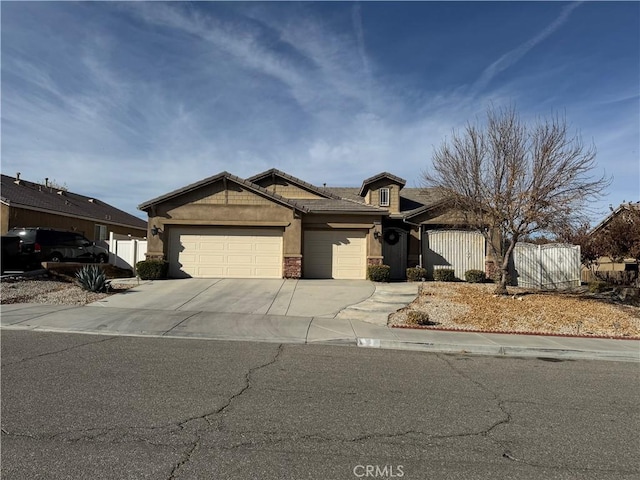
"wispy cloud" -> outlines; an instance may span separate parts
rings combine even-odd
[[[500,73],[513,65],[526,55],[530,50],[543,41],[559,29],[567,20],[571,14],[582,2],[581,1],[571,3],[563,8],[560,14],[554,21],[533,37],[512,50],[503,55],[484,70],[481,75],[471,88],[476,92],[481,91]]]
[[[63,11],[73,27],[73,35],[56,23],[46,32],[20,24],[27,17],[19,12],[8,18],[3,5],[3,27],[2,168],[10,173],[21,171],[24,178],[56,178],[78,192],[94,195],[134,213],[138,203],[223,170],[245,177],[274,166],[316,184],[357,185],[365,178],[386,169],[408,180],[408,186],[419,186],[419,172],[428,167],[432,151],[455,128],[483,114],[488,104],[515,103],[529,114],[539,114],[541,109],[568,108],[568,118],[579,118],[586,137],[594,137],[601,153],[621,172],[632,155],[624,152],[637,136],[630,127],[621,138],[612,136],[633,115],[620,106],[638,102],[626,87],[590,96],[579,111],[568,97],[532,96],[533,83],[550,84],[565,76],[556,62],[537,77],[500,82],[500,74],[564,24],[578,4],[566,6],[555,21],[531,39],[491,64],[470,91],[468,78],[452,78],[444,87],[429,90],[393,69],[398,62],[418,68],[419,57],[387,58],[404,54],[401,47],[384,54],[370,46],[380,42],[378,26],[386,21],[372,14],[372,4],[247,3],[89,3],[31,4],[27,7],[37,14],[31,22],[48,26],[51,11]],[[597,116],[598,102],[611,102],[611,117]],[[56,31],[55,48],[47,50],[48,31]],[[450,59],[444,50],[436,60],[450,66]],[[414,38],[420,38],[421,29],[411,31]],[[12,2],[12,9],[26,8]],[[42,48],[49,56],[35,54]]]

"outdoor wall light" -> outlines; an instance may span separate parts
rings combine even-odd
[[[376,230],[375,232],[374,230],[374,239],[378,240],[379,239],[380,239],[382,235],[381,232]]]
[[[157,236],[159,232],[160,234],[161,232],[161,230],[155,225],[151,228],[151,232],[152,236]]]

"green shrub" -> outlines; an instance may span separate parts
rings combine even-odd
[[[610,288],[606,281],[597,280],[589,282],[588,286],[589,292],[594,293],[600,293]]]
[[[370,265],[367,269],[367,275],[369,280],[377,282],[389,282],[390,278],[390,266],[386,265]]]
[[[454,269],[450,269],[440,269],[434,270],[433,277],[435,281],[452,282],[456,280],[455,273]]]
[[[482,283],[486,280],[486,276],[484,271],[480,270],[472,269],[465,271],[465,281],[469,283]]]
[[[418,281],[421,279],[426,277],[426,271],[424,268],[418,267],[411,267],[406,269],[406,274],[408,282],[409,281]]]
[[[82,289],[92,292],[105,292],[110,288],[110,283],[107,279],[105,272],[99,267],[95,265],[90,265],[84,267],[75,274],[78,283]]]
[[[146,261],[141,261],[136,264],[136,271],[138,276],[143,280],[148,280],[163,279],[167,277],[168,269],[168,262],[160,260],[144,260]]]

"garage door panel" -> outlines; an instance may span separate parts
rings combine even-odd
[[[366,278],[366,231],[354,230],[305,231],[303,263],[305,277],[311,278],[362,279]]]
[[[263,229],[185,228],[177,228],[170,231],[169,257],[170,261],[170,275],[176,277],[250,278],[282,278],[282,230]]]

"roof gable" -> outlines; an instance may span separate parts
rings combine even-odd
[[[302,190],[313,194],[312,198],[339,199],[341,198],[324,188],[320,188],[313,185],[298,178],[274,168],[248,178],[247,180],[269,189],[269,186],[276,185],[276,179],[280,179],[294,185]],[[311,198],[307,196],[299,198]]]
[[[140,229],[147,229],[147,223],[141,219],[116,208],[94,197],[90,197],[32,182],[1,174],[2,201],[10,206],[47,212],[53,214],[83,218],[102,223],[111,224],[117,224]]]
[[[223,171],[223,172],[191,184],[150,200],[139,205],[138,208],[144,211],[148,211],[154,206],[191,193],[195,191],[212,185],[220,181],[233,183],[258,195],[279,204],[284,205],[299,211],[308,212],[308,209],[298,202],[285,198],[266,189],[252,182]]]
[[[397,185],[402,189],[406,185],[406,180],[391,174],[387,172],[384,172],[368,178],[364,180],[360,189],[359,194],[362,197],[364,197],[372,184],[381,180],[387,180]]]

